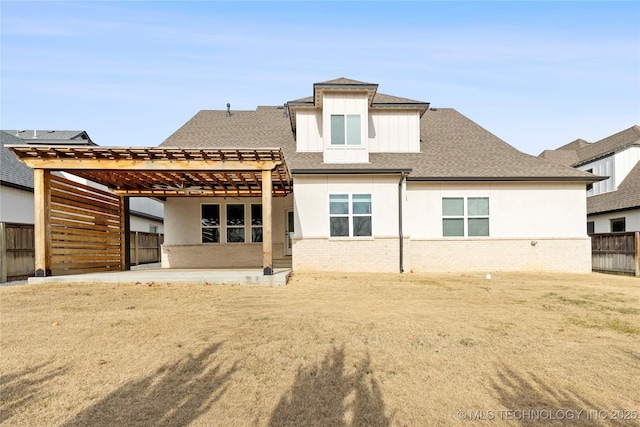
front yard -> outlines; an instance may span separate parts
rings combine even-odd
[[[640,425],[640,278],[605,275],[495,274],[489,280],[483,275],[419,275],[295,274],[285,287],[130,284],[126,285],[24,285],[1,288],[0,349],[0,423],[5,425],[72,426],[340,426],[563,425],[569,418],[577,425]]]

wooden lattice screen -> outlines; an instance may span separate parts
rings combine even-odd
[[[51,192],[50,227],[51,274],[56,275],[121,270],[123,260],[122,253],[124,234],[122,204],[119,196],[51,174],[50,183]]]

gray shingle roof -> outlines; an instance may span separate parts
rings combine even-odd
[[[616,191],[591,196],[587,198],[587,210],[588,214],[593,214],[635,208],[640,208],[640,162],[638,162],[632,170],[628,174]]]
[[[589,144],[577,150],[579,160],[576,165],[584,164],[601,157],[617,152],[633,145],[640,145],[640,126],[635,125],[630,128],[617,133],[591,144]]]
[[[592,143],[579,139],[554,150],[545,150],[538,156],[560,164],[576,167],[615,153],[635,145],[640,146],[640,126],[635,125],[627,129]]]
[[[17,144],[18,145],[24,144],[23,140],[4,131],[0,131],[0,140],[1,144],[0,153],[0,180],[3,183],[12,184],[21,187],[33,189],[33,170],[18,160],[14,153],[8,150],[5,145]]]
[[[68,144],[70,140],[76,145],[80,144],[95,145],[89,136],[86,131],[78,130],[3,130],[4,132],[21,139],[26,143],[51,144],[59,143]]]
[[[289,169],[295,173],[386,170],[411,170],[410,179],[449,180],[548,179],[588,181],[593,179],[593,175],[554,163],[520,152],[453,109],[428,110],[421,119],[421,153],[369,153],[370,164],[324,164],[322,152],[295,152],[295,142],[288,118],[284,116],[282,107],[259,107],[254,111],[233,111],[231,117],[226,117],[226,110],[203,110],[198,113],[160,145],[166,147],[269,148],[282,147]]]

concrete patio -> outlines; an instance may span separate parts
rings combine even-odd
[[[29,277],[28,284],[73,283],[103,283],[122,284],[126,283],[141,284],[237,284],[244,285],[248,284],[263,285],[286,285],[291,272],[290,268],[275,268],[273,275],[264,275],[261,269],[178,269],[144,268],[127,271],[106,272],[42,277]]]

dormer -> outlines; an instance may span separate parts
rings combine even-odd
[[[419,152],[419,119],[429,107],[428,103],[376,93],[379,85],[342,78],[314,84],[314,96],[289,102],[288,106],[292,129],[295,135],[298,152],[323,152],[324,163],[369,163],[369,152]]]

